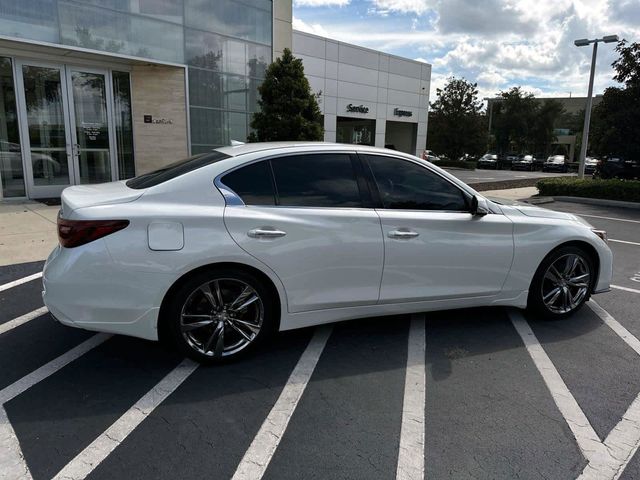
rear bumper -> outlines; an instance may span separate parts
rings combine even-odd
[[[152,340],[158,340],[157,323],[162,294],[167,290],[171,280],[167,275],[122,270],[114,264],[105,248],[102,239],[83,246],[71,249],[57,247],[50,255],[45,264],[43,272],[43,301],[56,320],[65,325],[95,331],[127,335]]]

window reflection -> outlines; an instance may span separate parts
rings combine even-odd
[[[65,124],[63,111],[61,78],[59,69],[24,65],[23,70],[24,89],[27,115],[28,131],[30,146],[31,166],[33,173],[34,185],[38,186],[49,185],[64,185],[69,183],[69,175],[67,157]]]
[[[113,71],[114,111],[116,130],[116,137],[118,169],[120,180],[135,177],[135,168],[133,144],[133,134],[131,104],[130,77],[128,72],[119,72]]]
[[[17,119],[15,93],[11,60],[0,56],[0,175],[2,182],[2,192],[4,197],[18,197],[25,196],[23,166]]]
[[[183,30],[181,26],[155,20],[99,8],[60,2],[59,7],[61,35],[62,43],[92,49],[175,62],[183,62]]]

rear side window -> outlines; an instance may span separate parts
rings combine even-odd
[[[278,204],[282,206],[323,207],[362,207],[362,202],[351,158],[348,154],[311,154],[307,155],[297,155],[277,158],[271,160],[277,192]]]
[[[463,192],[456,186],[434,173],[409,161],[391,157],[372,155],[364,155],[370,167],[380,194],[384,208],[391,209],[426,210],[469,211]]]
[[[142,189],[155,186],[182,175],[203,167],[231,157],[220,152],[212,151],[211,153],[201,154],[184,159],[157,170],[132,178],[125,183],[129,188],[136,189]]]
[[[275,194],[270,168],[268,161],[261,161],[236,170],[222,177],[222,183],[235,192],[242,200],[247,205],[276,205]]]

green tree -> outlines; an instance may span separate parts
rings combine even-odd
[[[589,141],[591,154],[600,155],[618,155],[630,159],[640,159],[640,43],[633,43],[629,44],[623,39],[616,48],[620,56],[612,65],[616,73],[613,78],[624,86],[620,87],[610,87],[605,90],[602,101],[594,108]]]
[[[501,92],[499,98],[494,105],[492,132],[495,138],[497,149],[500,153],[516,152],[525,153],[549,152],[552,143],[556,140],[554,129],[559,119],[565,112],[563,107],[557,100],[546,100],[542,102],[536,100],[533,94],[523,91],[521,87],[514,87],[509,90]]]
[[[478,97],[477,85],[462,78],[450,77],[443,89],[436,89],[436,101],[431,104],[428,126],[428,148],[439,153],[445,153],[451,158],[456,159],[466,153],[471,154],[478,154],[483,151],[486,141],[486,129],[484,117],[481,113],[482,105]]]
[[[304,74],[302,60],[294,57],[289,49],[285,49],[282,57],[270,64],[266,71],[265,79],[258,89],[260,96],[258,103],[260,110],[252,115],[251,127],[255,130],[249,136],[249,141],[293,141],[297,140],[318,141],[323,139],[322,115],[317,100],[319,95],[312,92],[308,81]]]

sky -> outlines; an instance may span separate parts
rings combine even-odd
[[[572,44],[575,39],[600,37],[615,34],[632,42],[640,42],[640,0],[293,0],[293,28],[300,30],[429,63],[432,67],[430,101],[435,101],[436,88],[441,88],[450,76],[463,77],[477,84],[481,98],[494,95],[513,86],[520,86],[537,96],[587,96],[592,47],[577,47]],[[612,43],[598,45],[598,53],[594,93],[601,94],[607,86],[615,85],[611,64],[617,57]]]

